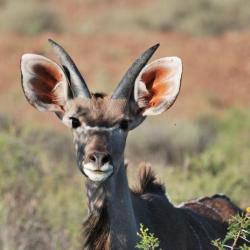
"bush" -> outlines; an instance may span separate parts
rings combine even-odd
[[[65,143],[65,137],[55,132],[43,130],[43,136],[39,129],[31,129],[5,125],[6,130],[0,130],[0,154],[1,158],[0,165],[0,233],[0,249],[35,249],[39,250],[46,249],[75,249],[80,245],[81,226],[86,210],[86,206],[84,202],[82,189],[81,176],[75,167],[74,169],[75,161],[67,165],[69,157],[62,156],[71,154],[71,150],[66,150],[68,143]],[[61,158],[59,155],[53,156],[54,147],[61,151]],[[2,118],[0,124],[8,124],[8,119]],[[50,147],[45,150],[46,142]],[[52,139],[57,137],[57,141]],[[71,171],[72,167],[75,171]]]
[[[26,0],[25,2],[21,1],[7,1],[3,4],[0,10],[0,17],[1,15],[0,21],[1,25],[0,26],[2,30],[20,33],[21,34],[32,35],[36,35],[43,32],[48,31],[60,32],[62,29],[56,17],[56,15],[49,6],[49,5],[37,0],[37,1]]]
[[[187,121],[177,120],[173,125],[173,122],[161,121],[154,123],[147,121],[142,125],[140,129],[136,129],[135,132],[132,132],[128,140],[127,151],[129,159],[154,162],[157,165],[173,165],[184,166],[189,159],[193,156],[202,153],[213,141],[216,135],[216,120],[212,117],[203,117],[195,121]]]
[[[250,137],[249,129],[250,125],[250,115],[248,111],[230,110],[225,115],[218,119],[216,127],[216,136],[211,144],[202,152],[189,158],[188,166],[184,169],[172,169],[160,170],[161,175],[166,177],[170,193],[171,193],[170,197],[174,200],[179,202],[184,200],[206,195],[212,195],[215,193],[224,193],[234,200],[239,205],[245,207],[250,203],[249,196],[250,185],[249,178],[250,171],[249,167],[250,163],[250,143],[249,145]]]
[[[155,250],[159,248],[160,243],[158,238],[153,235],[155,234],[150,233],[148,228],[144,228],[146,227],[142,224],[140,224],[140,230],[137,234],[139,237],[140,241],[136,244],[135,248],[143,250]]]
[[[231,30],[237,30],[245,28],[249,28],[250,14],[250,2],[247,0],[228,0],[224,1],[208,0],[188,0],[184,2],[182,1],[169,0],[167,1],[159,1],[157,5],[153,9],[156,15],[152,15],[155,20],[151,20],[148,18],[141,18],[149,21],[146,23],[151,23],[151,28],[155,28],[162,31],[176,30],[179,31],[194,34],[216,34]]]
[[[127,8],[114,10],[113,7],[110,12],[98,17],[97,19],[93,20],[94,24],[89,22],[89,24],[93,30],[97,27],[101,27],[101,30],[106,30],[118,32],[121,31],[120,27],[123,27],[122,32],[132,30],[136,32],[143,30],[147,31],[151,30],[154,31],[156,30],[165,32],[170,31],[184,32],[185,33],[200,35],[213,35],[220,34],[226,31],[244,29],[249,29],[250,25],[250,2],[247,0],[188,0],[184,1],[178,0],[162,0],[158,1],[150,1],[146,4],[137,8],[129,6]]]
[[[69,250],[77,249],[81,242],[81,225],[87,210],[85,193],[82,187],[83,177],[79,172],[76,166],[71,138],[53,130],[16,124],[9,118],[0,115],[0,245],[0,249],[17,249],[21,246],[25,249],[65,249]],[[128,139],[130,160],[140,161],[146,158],[150,161],[163,182],[167,184],[167,190],[173,202],[181,202],[193,198],[223,192],[240,206],[245,207],[249,205],[250,145],[250,116],[249,111],[231,110],[219,118],[204,117],[196,121],[183,121],[175,125],[170,123],[166,126],[164,120],[156,120],[157,124],[147,122]],[[159,167],[163,164],[159,158],[169,161],[168,154],[175,160],[170,164],[177,167]],[[134,176],[135,168],[129,164],[128,169],[130,178]],[[185,164],[178,162],[183,157]]]
[[[250,244],[250,207],[248,207],[245,214],[238,214],[230,219],[228,228],[227,233],[224,239],[218,239],[212,242],[212,246],[213,245],[219,250],[224,250],[225,248],[233,250],[239,249],[242,250],[249,250]]]

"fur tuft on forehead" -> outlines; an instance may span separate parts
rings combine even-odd
[[[76,98],[67,104],[66,113],[68,117],[75,117],[81,120],[81,122],[85,123],[86,125],[93,126],[111,127],[121,120],[126,116],[127,108],[127,101],[125,100],[113,99],[112,100],[110,96],[103,93],[93,93],[91,99]]]

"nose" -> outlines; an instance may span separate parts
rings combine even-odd
[[[94,152],[90,153],[87,157],[87,161],[90,162],[94,163],[96,166],[100,167],[104,165],[106,163],[110,162],[111,158],[110,154],[106,152]]]

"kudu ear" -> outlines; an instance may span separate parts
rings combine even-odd
[[[154,115],[160,114],[172,106],[179,92],[181,84],[182,66],[181,58],[180,60],[178,57],[166,57],[154,61],[143,68],[136,80],[134,90],[134,98],[138,105],[143,111],[142,114],[143,116]]]
[[[26,97],[30,104],[40,111],[46,111],[57,112],[57,114],[63,113],[65,104],[67,100],[68,94],[68,85],[66,77],[61,67],[54,62],[47,58],[39,55],[33,54],[24,54],[21,60],[21,64],[22,84],[24,93]]]

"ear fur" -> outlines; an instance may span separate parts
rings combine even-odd
[[[142,115],[145,116],[152,115],[156,115],[161,113],[170,108],[176,99],[180,89],[181,83],[182,67],[182,63],[180,58],[176,57],[166,57],[154,61],[146,66],[141,72],[137,78],[135,83],[134,92],[134,98],[138,105],[143,111]]]
[[[25,95],[30,104],[40,111],[63,112],[67,99],[68,93],[68,83],[65,75],[61,67],[54,62],[47,58],[39,55],[33,54],[23,54],[21,61],[22,87]]]

